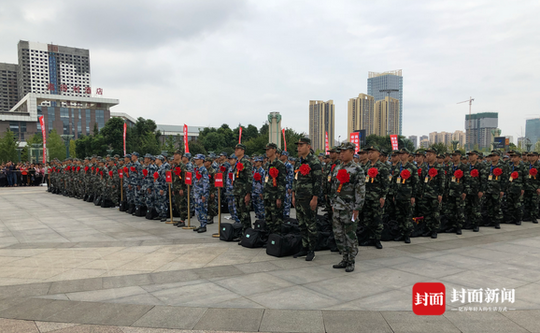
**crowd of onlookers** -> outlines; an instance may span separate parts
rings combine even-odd
[[[47,166],[41,163],[31,163],[27,162],[21,163],[8,162],[0,165],[0,187],[34,186],[38,186],[42,183],[48,183],[48,164]]]

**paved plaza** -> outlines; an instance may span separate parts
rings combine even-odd
[[[217,229],[217,222],[209,227],[209,232],[200,234],[162,223],[128,215],[112,208],[104,209],[82,201],[48,193],[42,188],[0,188],[0,332],[179,332],[183,330],[208,331],[285,332],[540,332],[540,226],[526,221],[520,226],[502,224],[501,229],[483,228],[476,234],[467,229],[462,235],[440,234],[438,239],[413,238],[411,243],[383,242],[384,250],[367,247],[360,247],[355,272],[349,273],[330,267],[342,259],[339,254],[328,251],[317,252],[314,262],[307,262],[302,258],[277,258],[266,255],[265,249],[249,249],[210,237]],[[451,300],[451,291],[466,289],[506,288],[515,290],[515,303],[504,303],[507,312],[463,312],[463,307],[476,305]],[[412,311],[412,286],[418,282],[442,282],[446,287],[446,313],[441,316],[417,316]]]

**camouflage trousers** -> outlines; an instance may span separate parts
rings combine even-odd
[[[491,223],[498,225],[502,222],[503,218],[501,207],[501,198],[498,191],[497,193],[487,193],[483,196],[484,200],[484,207],[487,216]]]
[[[235,204],[235,200],[233,195],[228,195],[227,193],[226,198],[227,202],[230,215],[231,215],[231,219],[235,221],[236,223],[240,223],[240,221],[238,217]]]
[[[523,216],[523,197],[520,192],[516,192],[512,193],[507,191],[506,195],[507,211],[508,217],[512,220],[506,222],[514,223],[522,220]]]
[[[274,233],[275,234],[281,234],[281,226],[283,222],[283,212],[284,206],[282,202],[281,207],[278,208],[276,202],[277,199],[271,197],[269,198],[265,198],[264,201],[265,214],[266,226],[270,234]]]
[[[201,194],[194,192],[194,197],[195,213],[201,227],[206,227],[208,220],[208,197],[205,197],[207,201],[203,203]]]
[[[479,225],[479,223],[481,219],[481,213],[480,200],[478,196],[478,194],[470,194],[472,195],[467,195],[465,201],[465,215],[470,223],[472,227],[480,226]]]
[[[155,200],[154,207],[158,213],[160,217],[167,217],[167,212],[169,208],[168,194],[166,190],[165,189],[163,194],[160,194],[158,190],[155,194]]]
[[[433,198],[424,197],[420,199],[420,200],[425,208],[424,215],[424,220],[426,227],[428,231],[438,231],[440,227],[440,212],[441,204],[438,200],[437,197]]]
[[[344,262],[355,263],[355,258],[358,253],[358,241],[356,231],[357,230],[358,218],[354,223],[352,220],[352,211],[346,210],[334,210],[333,215],[332,223],[334,236],[338,250],[342,253]]]
[[[144,198],[144,203],[146,206],[148,211],[149,210],[153,210],[151,209],[155,208],[155,200],[156,200],[155,196],[155,192],[152,191],[152,189],[149,190],[152,192],[148,193],[148,190],[146,190],[146,194]]]
[[[286,190],[285,200],[284,203],[283,216],[284,220],[288,220],[288,219],[290,215],[290,211],[292,199],[292,194],[290,194],[289,195],[288,190]]]
[[[316,221],[316,210],[312,210],[310,206],[310,199],[306,200],[295,200],[296,216],[299,223],[299,227],[302,238],[302,244],[304,248],[314,252],[317,243],[318,233]]]
[[[186,221],[188,217],[187,196],[184,192],[184,196],[180,196],[178,193],[174,195],[174,203],[177,210],[180,215],[181,222],[182,221]]]
[[[245,200],[245,195],[238,195],[240,196],[235,195],[234,197],[234,201],[239,221],[242,223],[242,231],[244,235],[246,230],[252,227],[250,211],[249,210],[249,206],[246,205]]]
[[[215,195],[213,199],[211,198],[210,197],[207,201],[207,207],[208,221],[213,221],[213,218],[218,215],[217,199],[216,194],[217,196],[217,190]]]
[[[253,207],[256,217],[256,219],[260,220],[265,219],[265,214],[264,201],[262,197],[261,199],[261,193],[257,193],[253,192],[251,197],[252,199],[252,203]]]
[[[412,218],[412,210],[413,208],[410,199],[405,199],[395,200],[394,205],[395,203],[395,212],[396,220],[398,224],[400,231],[400,236],[409,236],[414,228]]]
[[[391,195],[387,195],[387,196],[384,207],[383,208],[383,214],[386,215],[388,220],[395,220],[396,218],[396,209],[394,199],[395,198]]]
[[[526,190],[524,196],[524,201],[523,199],[524,207],[529,213],[529,217],[532,219],[537,219],[539,216],[539,209],[540,197],[537,193],[536,191]]]
[[[445,216],[447,217],[450,227],[455,228],[462,228],[465,221],[464,209],[465,205],[465,201],[461,197],[461,195],[448,195],[445,210]]]
[[[360,222],[369,232],[369,236],[371,240],[380,240],[383,229],[382,216],[382,210],[381,205],[379,199],[374,200],[366,198],[362,209],[359,215],[361,222]]]

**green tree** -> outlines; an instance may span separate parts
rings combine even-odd
[[[139,154],[144,155],[148,153],[153,155],[157,155],[161,153],[160,145],[158,140],[153,132],[147,132],[146,134],[142,136],[141,141],[141,143],[139,147]]]
[[[448,147],[441,142],[437,143],[434,143],[430,145],[430,148],[434,149],[439,154],[444,154],[448,152]]]
[[[17,141],[14,134],[11,130],[7,130],[4,135],[0,140],[0,162],[14,161],[18,161],[17,145]]]
[[[166,137],[165,141],[161,148],[162,151],[166,151],[168,154],[168,156],[173,156],[174,153],[176,149],[175,145],[175,141],[174,137],[170,136],[169,136],[167,137]]]
[[[207,152],[202,143],[198,140],[193,140],[188,142],[189,150],[193,157],[196,154],[206,154]]]
[[[79,156],[77,154],[76,151],[76,140],[71,139],[69,143],[69,153],[71,158],[75,158]]]
[[[124,121],[120,118],[114,117],[109,119],[105,125],[100,131],[100,135],[102,135],[106,144],[111,146],[113,150],[113,154],[123,154],[123,131]]]
[[[33,148],[33,144],[38,144],[42,145],[42,134],[40,133],[36,133],[31,137],[26,140],[27,146],[22,150],[21,155],[21,159],[29,161],[33,160],[32,159],[31,153]],[[35,161],[37,157],[37,161],[39,161],[39,156],[34,156],[34,161]]]
[[[57,158],[60,160],[64,160],[66,157],[66,147],[64,141],[54,128],[49,134],[48,136],[47,143],[47,147],[49,151],[49,156],[51,160],[55,158]]]

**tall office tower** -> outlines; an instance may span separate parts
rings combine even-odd
[[[525,138],[529,140],[533,147],[540,138],[540,118],[534,118],[532,119],[527,119],[526,121],[526,125]]]
[[[430,146],[429,137],[425,135],[424,135],[420,137],[420,147],[423,148],[428,148]]]
[[[403,103],[403,81],[402,70],[396,70],[380,73],[372,72],[368,72],[368,95],[373,96],[375,101],[384,100],[388,96],[397,99],[399,102],[399,119],[398,121],[399,125],[397,134],[402,135]],[[396,90],[398,91],[382,92],[379,90]]]
[[[23,41],[19,41],[18,46],[19,68],[18,79],[19,99],[21,99],[29,93],[53,94],[80,97],[89,97],[91,94],[90,86],[91,86],[89,50],[34,42]]]
[[[392,134],[399,134],[399,102],[397,99],[393,98],[387,96],[382,100],[375,102],[373,119],[374,129],[373,134],[380,136],[384,136]]]
[[[269,143],[275,143],[280,149],[281,147],[281,139],[282,135],[281,126],[281,120],[282,118],[279,112],[270,112],[268,116],[269,128]]]
[[[5,63],[0,63],[0,111],[6,112],[16,105],[19,99],[18,96],[17,81],[18,69],[18,65]]]
[[[418,137],[416,136],[409,136],[408,138],[413,144],[415,149],[418,149]]]
[[[331,148],[334,144],[335,114],[335,106],[332,99],[326,102],[317,100],[310,100],[309,105],[309,135],[312,142],[312,147],[314,151],[320,150],[324,152],[325,148],[326,133],[328,133],[328,141]]]
[[[491,148],[493,140],[493,135],[491,131],[497,129],[498,125],[498,112],[484,112],[474,114],[466,115],[465,125],[468,150],[476,149]],[[471,130],[469,131],[469,121]]]
[[[358,97],[349,99],[348,104],[348,114],[347,133],[349,134],[355,131],[365,129],[367,135],[373,134],[373,118],[372,120],[374,109],[374,98],[375,97],[360,93]]]

